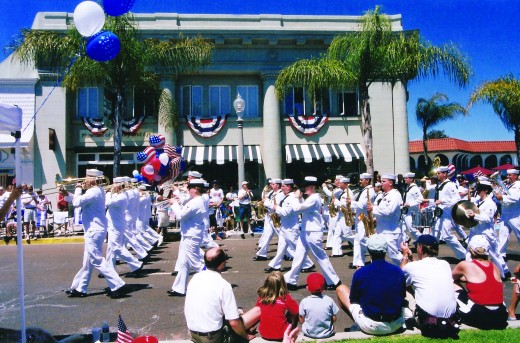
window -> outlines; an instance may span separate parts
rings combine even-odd
[[[330,92],[328,89],[323,89],[317,93],[314,103],[311,102],[304,88],[297,88],[299,87],[290,89],[285,99],[285,115],[307,115],[311,114],[318,115],[329,115],[331,111]]]
[[[202,86],[183,86],[181,89],[181,114],[185,116],[189,115],[198,117],[202,116],[202,101],[203,97]]]
[[[133,117],[139,117],[143,115],[148,116],[156,116],[158,109],[158,95],[154,92],[149,90],[135,89],[133,96],[134,101],[133,112]]]
[[[313,105],[313,109],[312,113],[316,115],[330,115],[331,112],[330,107],[331,109],[330,102],[330,91],[327,89],[323,89],[318,93],[320,94],[316,94],[316,98],[314,103]]]
[[[230,86],[209,86],[209,116],[223,115],[230,114],[231,101],[230,98]]]
[[[359,116],[359,109],[357,91],[345,91],[338,93],[338,109],[339,115],[344,116]]]
[[[87,87],[85,88],[79,88],[77,95],[77,119],[83,118],[100,118],[98,96],[98,87]]]
[[[285,114],[290,116],[299,115],[305,115],[305,102],[306,100],[304,96],[304,88],[293,88],[288,91],[284,101],[285,109]]]
[[[238,86],[237,91],[241,96],[245,102],[245,108],[243,112],[243,117],[259,117],[258,96],[258,86]]]

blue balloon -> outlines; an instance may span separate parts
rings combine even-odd
[[[113,33],[109,31],[102,31],[90,37],[87,43],[86,50],[87,55],[92,59],[96,61],[102,62],[106,62],[111,60],[115,58],[119,52],[121,48],[121,44],[119,38]]]
[[[138,182],[142,182],[147,181],[146,178],[145,178],[141,175],[140,174],[135,177],[135,178]]]
[[[169,173],[170,169],[170,165],[169,163],[166,165],[162,165],[161,163],[161,166],[158,172],[158,173],[161,177],[165,177]]]
[[[103,0],[103,6],[106,13],[111,16],[119,16],[124,14],[128,12],[133,6],[135,2],[135,0]]]

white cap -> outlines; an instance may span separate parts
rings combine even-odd
[[[415,173],[409,172],[410,173],[405,173],[404,176],[404,178],[413,178],[415,177]]]
[[[520,170],[514,169],[508,169],[507,172],[507,174],[515,174],[519,175],[520,174]]]
[[[380,182],[376,182],[374,186],[377,187],[382,187],[382,184]]]
[[[202,174],[200,172],[196,171],[189,171],[188,173],[188,177],[189,176],[196,178],[201,178],[202,176]]]
[[[483,185],[492,186],[490,181],[484,180],[480,181],[482,180],[479,180],[479,184]]]
[[[188,188],[191,187],[196,187],[196,186],[200,187],[204,187],[205,185],[205,180],[201,179],[191,179],[188,184]]]
[[[341,175],[336,175],[335,178],[337,180],[341,179],[342,178],[344,177]]]
[[[283,179],[282,182],[283,185],[289,185],[294,184],[294,183],[293,179]]]
[[[130,182],[135,183],[139,182],[136,180],[138,179],[133,178],[130,178]]]
[[[468,249],[470,249],[474,251],[478,254],[484,255],[488,255],[489,253],[489,248],[490,246],[488,240],[482,235],[476,235],[471,238],[471,239],[468,244]]]
[[[359,177],[361,179],[372,179],[372,175],[368,173],[361,173]]]
[[[386,239],[384,235],[378,234],[374,234],[369,237],[366,242],[368,250],[373,251],[384,252],[386,253],[388,248],[388,244]]]
[[[278,184],[282,184],[282,179],[276,178],[278,179],[273,179],[272,178],[271,183]]]
[[[241,186],[246,185],[250,182],[246,181],[244,181],[240,184],[243,185]]]
[[[113,183],[120,183],[124,182],[124,177],[117,177],[113,178]]]
[[[396,176],[395,174],[391,174],[387,173],[389,174],[383,174],[381,175],[381,179],[396,180]]]
[[[148,187],[144,184],[142,184],[137,188],[140,190],[146,190],[147,188]]]
[[[449,172],[449,167],[447,166],[441,166],[435,169],[437,170],[434,171],[439,172],[447,172],[445,173]]]
[[[346,177],[342,177],[342,178],[338,180],[342,183],[350,183],[350,178]]]
[[[99,177],[103,176],[103,172],[99,170],[95,169],[87,169],[86,172],[86,176],[89,177]]]
[[[477,180],[481,183],[484,182],[488,182],[490,181],[488,177],[484,176],[479,176]]]

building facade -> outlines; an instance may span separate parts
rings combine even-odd
[[[293,88],[280,100],[274,92],[274,83],[280,70],[300,59],[316,57],[325,52],[334,36],[359,30],[360,16],[218,15],[184,15],[172,13],[162,14],[134,14],[142,36],[163,39],[200,36],[215,43],[210,65],[196,72],[177,76],[161,75],[161,88],[171,92],[179,109],[178,125],[173,131],[163,127],[157,115],[157,106],[148,97],[137,94],[128,101],[125,119],[128,134],[123,137],[122,173],[128,175],[141,167],[134,155],[148,145],[149,136],[156,133],[164,135],[168,144],[183,146],[183,155],[189,167],[201,171],[207,178],[218,179],[226,186],[236,185],[238,133],[237,117],[232,105],[238,92],[245,99],[244,134],[245,177],[255,185],[262,186],[266,177],[291,177],[300,182],[305,174],[324,178],[340,173],[360,172],[365,171],[359,102],[356,88],[339,91],[325,90],[318,96],[317,103],[311,104],[304,89]],[[82,176],[87,168],[95,167],[112,176],[113,132],[107,118],[110,114],[104,100],[103,86],[84,88],[74,93],[55,85],[59,76],[21,66],[16,60],[8,58],[0,66],[0,70],[10,70],[9,76],[0,78],[0,101],[15,104],[25,93],[28,102],[27,117],[38,111],[33,123],[32,139],[27,142],[27,172],[22,175],[24,181],[51,188],[56,176]],[[374,82],[369,89],[374,141],[374,166],[377,171],[401,173],[409,170],[408,133],[406,107],[406,89],[400,84],[394,85]],[[37,14],[32,29],[64,31],[72,21],[72,13],[44,13]],[[394,31],[402,30],[401,15],[390,16]],[[4,169],[14,168],[7,159]],[[3,157],[9,147],[7,143],[1,151]]]

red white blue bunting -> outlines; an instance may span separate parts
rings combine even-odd
[[[316,134],[328,121],[328,115],[306,115],[292,116],[288,115],[289,121],[293,128],[298,131],[308,136]]]
[[[123,120],[122,127],[122,131],[125,133],[129,134],[133,134],[137,132],[143,123],[144,121],[145,115],[140,115],[142,116],[131,118],[133,119],[127,120]]]
[[[208,138],[216,135],[225,125],[227,121],[228,115],[223,116],[219,115],[220,116],[213,116],[208,118],[204,118],[192,116],[186,116],[186,120],[189,127],[194,133],[201,137]]]
[[[86,127],[93,135],[98,136],[103,135],[108,129],[109,128],[105,126],[104,120],[83,117],[83,122]]]

